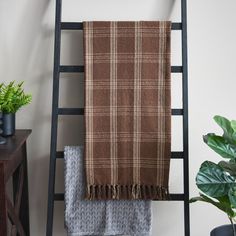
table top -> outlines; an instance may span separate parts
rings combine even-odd
[[[26,140],[32,131],[28,129],[18,129],[20,130],[16,130],[15,135],[11,136],[6,138],[7,141],[6,144],[0,145],[0,161],[7,161],[19,150]]]

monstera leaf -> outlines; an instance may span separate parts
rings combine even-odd
[[[215,135],[211,133],[204,136],[203,137],[205,143],[212,149],[217,153],[223,157],[224,158],[236,159],[236,145],[234,145],[228,142],[224,137]]]
[[[196,178],[196,183],[199,189],[206,194],[211,197],[216,197],[214,198],[220,197],[224,197],[222,196],[228,195],[230,188],[236,187],[235,178],[224,171],[224,169],[214,163],[209,161],[205,161],[201,166]]]

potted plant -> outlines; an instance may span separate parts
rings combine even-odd
[[[30,103],[33,97],[29,94],[25,94],[24,90],[23,89],[23,83],[25,82],[16,83],[13,81],[8,84],[2,83],[0,85],[0,110],[2,114],[1,115],[1,128],[2,132],[1,135],[4,136],[9,136],[14,134],[15,130],[15,114],[21,107]]]
[[[209,161],[203,162],[196,177],[196,184],[201,192],[199,196],[190,199],[190,202],[195,202],[200,201],[212,204],[213,205],[226,214],[230,221],[231,225],[226,225],[216,228],[211,232],[211,236],[236,236],[236,231],[234,223],[233,224],[236,214],[236,146],[236,121],[234,120],[230,121],[223,117],[219,116],[215,116],[214,119],[217,124],[223,129],[223,135],[217,135],[213,133],[210,133],[204,136],[203,137],[204,142],[213,150],[224,159],[216,163]]]

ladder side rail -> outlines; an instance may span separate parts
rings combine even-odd
[[[55,178],[56,166],[56,157],[57,141],[58,119],[58,114],[59,92],[59,88],[60,66],[60,58],[61,36],[61,16],[62,0],[56,0],[55,18],[54,53],[54,58],[53,81],[52,102],[51,135],[50,155],[49,172],[48,195],[47,221],[46,236],[52,236],[53,227],[54,205]]]
[[[184,196],[184,228],[185,236],[190,236],[190,228],[189,195],[189,138],[188,131],[189,133],[188,120],[188,69],[187,46],[187,0],[181,0],[181,11],[182,33],[182,65],[183,69],[182,78],[182,89],[183,111],[183,149],[184,155],[183,166]]]
[[[66,23],[61,23],[61,10],[62,0],[56,0],[55,34],[54,49],[54,59],[53,82],[53,92],[52,115],[51,140],[50,155],[49,181],[48,190],[48,203],[47,226],[47,230],[46,235],[51,236],[53,228],[54,201],[59,200],[55,195],[55,178],[56,166],[57,144],[57,137],[58,121],[59,109],[58,105],[59,97],[59,81],[60,73],[65,71],[60,69],[60,57],[61,35],[61,30],[67,27]],[[184,192],[183,196],[184,200],[184,228],[185,236],[190,236],[189,209],[189,170],[188,137],[188,79],[187,56],[187,0],[181,0],[181,23],[173,24],[172,30],[178,30],[182,29],[182,70],[174,71],[176,73],[182,73],[182,84],[183,114],[183,156],[184,188]],[[176,195],[173,200],[182,200],[182,194],[173,194],[173,196]],[[71,28],[78,29],[76,25],[72,25]],[[78,72],[83,72],[83,68],[81,67]],[[62,197],[59,198],[63,201]],[[175,69],[178,67],[172,67]]]

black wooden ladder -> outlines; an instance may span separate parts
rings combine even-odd
[[[61,22],[62,0],[56,0],[55,34],[54,55],[53,89],[52,114],[51,137],[50,162],[49,173],[48,198],[47,224],[46,235],[48,236],[52,236],[53,232],[54,201],[64,201],[64,193],[55,193],[55,180],[56,162],[58,158],[63,158],[63,152],[57,151],[58,121],[58,115],[84,115],[84,108],[59,108],[59,85],[60,73],[84,73],[84,65],[69,66],[61,65],[60,62],[61,34],[61,30],[83,30],[83,24],[80,22]],[[172,109],[172,115],[177,116],[183,116],[183,152],[172,152],[171,159],[178,159],[183,161],[184,193],[176,194],[171,194],[170,201],[184,201],[184,228],[185,236],[190,236],[189,202],[189,164],[188,141],[188,81],[187,58],[187,11],[186,0],[181,0],[181,23],[172,23],[172,30],[182,30],[182,66],[171,66],[171,73],[182,73],[182,99],[183,104],[182,109]]]

